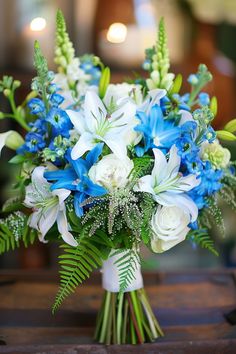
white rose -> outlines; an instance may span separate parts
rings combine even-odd
[[[126,186],[129,180],[128,178],[130,173],[133,168],[133,162],[127,156],[127,159],[123,160],[118,159],[115,154],[110,154],[103,157],[98,163],[91,167],[89,174],[89,178],[95,183],[101,185],[107,189],[111,191],[115,189],[122,188]]]
[[[169,206],[171,207],[163,206],[158,206],[157,210],[153,215],[151,222],[152,231],[153,231],[151,243],[152,250],[157,253],[161,253],[171,248],[184,240],[186,236],[190,229],[188,225],[190,222],[190,215],[177,206]]]

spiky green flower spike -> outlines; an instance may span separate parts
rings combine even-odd
[[[150,78],[147,79],[146,82],[149,89],[162,88],[169,90],[173,83],[174,74],[168,72],[170,67],[169,57],[169,53],[167,45],[167,37],[165,29],[164,18],[161,18],[159,23],[158,36],[156,46],[152,50],[148,50],[147,53],[148,58],[150,61]],[[150,56],[151,53],[151,58]]]
[[[67,31],[65,19],[61,10],[57,10],[56,21],[56,38],[55,57],[54,61],[58,66],[58,71],[64,73],[66,73],[68,64],[70,64],[74,58],[75,52],[72,42],[71,42],[68,34]]]

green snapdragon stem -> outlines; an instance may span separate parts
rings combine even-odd
[[[146,294],[144,288],[124,293],[115,293],[107,291],[104,291],[103,301],[97,318],[96,328],[94,337],[97,342],[105,344],[141,344],[155,341],[158,338],[164,335],[156,318],[152,310]]]

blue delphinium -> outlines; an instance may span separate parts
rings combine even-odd
[[[44,148],[46,144],[42,135],[39,134],[34,132],[29,132],[31,133],[26,134],[25,138],[25,142],[17,151],[18,154],[25,154],[26,152],[35,153],[36,153]]]
[[[44,175],[47,180],[55,182],[51,188],[52,190],[64,188],[70,190],[74,193],[74,206],[76,214],[80,218],[83,214],[83,208],[80,204],[84,201],[89,197],[96,197],[104,195],[107,193],[107,190],[101,186],[94,184],[88,177],[88,171],[97,161],[102,152],[103,147],[104,143],[99,143],[87,154],[85,159],[80,158],[76,160],[72,160],[71,155],[71,149],[68,149],[66,156],[66,158],[70,166],[64,170],[60,170],[47,172],[46,171]]]
[[[99,67],[94,65],[93,62],[93,57],[88,55],[86,55],[81,58],[81,62],[80,67],[86,74],[90,76],[90,80],[87,82],[91,85],[96,85],[96,87],[99,83],[99,82],[101,75],[101,71]]]
[[[72,124],[69,117],[65,111],[59,108],[53,107],[52,107],[48,113],[46,117],[46,121],[50,123],[53,128],[53,136],[56,136],[60,135],[67,138],[69,137],[69,130],[72,129]]]
[[[151,109],[149,116],[145,113],[140,111],[136,115],[140,122],[134,129],[139,132],[142,133],[143,137],[144,146],[143,147],[139,145],[135,147],[135,149],[137,156],[141,156],[150,149],[157,147],[163,149],[168,149],[174,144],[176,140],[180,135],[180,128],[175,125],[175,119],[164,119],[163,113],[161,107],[158,105],[154,105]]]
[[[210,101],[209,94],[204,92],[200,92],[202,93],[199,93],[198,97],[198,101],[200,105],[201,106],[205,106],[210,104]]]
[[[181,126],[181,132],[180,137],[176,140],[175,144],[178,150],[178,154],[181,158],[181,162],[183,167],[184,167],[183,172],[188,173],[198,174],[202,169],[202,161],[199,156],[200,149],[198,145],[194,142],[197,135],[197,123],[193,121],[188,121]]]
[[[189,192],[190,197],[194,200],[198,207],[200,209],[206,206],[207,206],[207,204],[206,197],[211,196],[222,188],[221,179],[223,178],[224,172],[221,170],[217,170],[213,169],[210,162],[208,161],[207,160],[204,164],[199,176],[201,179],[201,183],[196,187]]]
[[[30,110],[30,113],[34,115],[41,115],[45,114],[45,107],[44,103],[41,99],[37,98],[32,98],[27,104]]]

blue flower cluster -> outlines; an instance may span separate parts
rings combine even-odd
[[[55,85],[51,85],[51,89],[52,93],[48,97],[48,108],[45,104],[42,99],[36,98],[31,99],[28,103],[29,110],[32,115],[36,115],[38,118],[32,123],[30,123],[31,128],[30,132],[26,134],[25,138],[25,142],[17,151],[18,154],[24,154],[28,152],[32,153],[36,153],[43,150],[46,146],[51,144],[53,142],[54,138],[60,135],[65,138],[69,138],[69,130],[73,127],[69,118],[66,112],[59,107],[64,99],[61,95],[56,92],[57,89]]]
[[[85,55],[79,59],[81,59],[80,69],[81,68],[88,76],[89,74],[90,78],[88,82],[89,85],[96,85],[96,87],[99,83],[99,82],[101,75],[101,71],[99,67],[94,65],[93,61],[93,57],[88,55]]]
[[[45,172],[44,176],[48,181],[52,181],[54,182],[51,188],[52,190],[64,188],[74,192],[74,206],[76,214],[79,218],[83,215],[84,211],[81,203],[89,197],[96,197],[101,196],[107,193],[107,190],[101,186],[93,183],[88,177],[88,171],[97,161],[102,152],[104,144],[103,143],[99,143],[87,154],[85,159],[80,158],[76,160],[72,160],[71,155],[71,149],[68,149],[66,156],[65,156],[69,165],[69,167],[63,170],[52,171],[50,172]]]

